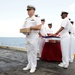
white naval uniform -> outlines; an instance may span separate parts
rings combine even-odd
[[[31,67],[29,68],[36,68],[37,64],[37,48],[38,38],[38,34],[39,30],[30,30],[32,31],[28,34],[27,32],[26,37],[26,48],[28,49],[27,53],[28,59],[28,65],[26,65]],[[28,16],[28,19],[27,17],[23,26],[25,28],[29,28],[31,26],[40,25],[41,23],[41,21],[39,17],[32,16],[30,19]]]
[[[64,18],[66,19],[63,19],[61,26],[61,27],[65,27],[64,28],[60,33],[61,41],[60,40],[61,44],[62,56],[62,63],[65,65],[69,66],[69,52],[70,40],[70,36],[68,31],[70,24],[70,20],[69,22],[68,18]]]
[[[72,61],[73,63],[74,56],[75,44],[75,29],[73,25],[71,24],[69,32],[70,31],[71,32],[70,37],[70,52],[69,57],[70,63]]]
[[[49,34],[53,34],[53,32],[52,28],[47,27],[46,29],[47,37],[48,35]],[[49,42],[49,39],[45,39],[45,42]]]
[[[47,34],[52,34],[53,32],[52,28],[49,28],[49,26],[46,30]]]
[[[41,55],[44,43],[45,43],[45,39],[39,36],[38,42],[39,48],[39,57],[41,57]],[[46,29],[47,28],[43,25],[42,24],[40,31],[39,31],[42,36],[47,36]]]

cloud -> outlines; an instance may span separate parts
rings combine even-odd
[[[75,13],[75,3],[74,3],[70,5],[70,11]]]

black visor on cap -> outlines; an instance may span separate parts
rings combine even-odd
[[[35,10],[35,7],[31,5],[29,5],[27,6],[27,10],[30,9],[28,10],[32,9]]]
[[[68,14],[68,12],[63,12],[62,11],[61,16],[64,14]]]
[[[41,21],[45,21],[45,19],[41,19]]]
[[[52,25],[52,23],[47,24],[50,25]]]
[[[30,10],[32,9],[27,9],[27,11]]]

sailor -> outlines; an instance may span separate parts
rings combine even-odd
[[[45,41],[45,39],[41,37],[43,36],[47,36],[45,23],[45,19],[41,19],[41,21],[42,25],[40,30],[39,33],[38,43],[39,47],[39,59],[41,56],[42,51]]]
[[[48,29],[46,31],[48,36],[49,35],[53,33],[52,27],[52,23],[49,23],[48,25]]]
[[[28,63],[26,67],[22,69],[25,70],[29,70],[30,68],[30,73],[31,73],[35,72],[37,65],[37,49],[38,37],[38,33],[41,28],[41,21],[39,17],[35,17],[35,10],[36,10],[34,6],[30,5],[28,5],[27,8],[27,12],[29,16],[28,19],[27,17],[23,26],[25,28],[30,28],[31,32],[26,34],[26,47],[28,50],[27,51]]]
[[[70,40],[70,36],[68,31],[71,24],[68,18],[68,12],[65,12],[65,11],[61,13],[61,17],[63,20],[61,24],[61,26],[59,30],[54,34],[53,35],[55,36],[59,34],[60,33],[61,40],[60,41],[61,45],[62,57],[62,61],[59,65],[58,63],[58,66],[66,68],[68,68],[69,64],[69,52]]]
[[[74,58],[74,54],[75,46],[75,31],[74,22],[73,21],[69,21],[71,22],[70,31],[69,30],[70,36],[70,48],[69,61],[72,62],[73,62]]]

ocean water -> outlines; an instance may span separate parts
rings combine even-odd
[[[25,47],[25,38],[23,37],[0,37],[0,46],[10,46],[21,47]]]

